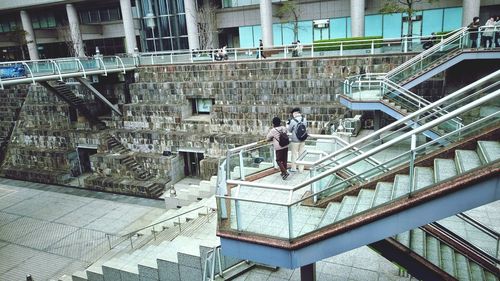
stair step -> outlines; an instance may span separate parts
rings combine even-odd
[[[454,254],[454,250],[450,247],[448,245],[442,244],[441,245],[441,268],[446,272],[452,276],[456,277],[457,276],[455,264]]]
[[[494,141],[478,141],[478,149],[479,155],[485,163],[490,163],[495,161],[500,158],[500,142]]]
[[[395,177],[391,199],[397,198],[404,195],[408,194],[410,190],[409,187],[409,176],[399,174],[395,176]]]
[[[320,228],[330,224],[334,222],[336,216],[340,208],[340,203],[336,202],[330,202],[323,213],[323,214],[318,225],[318,228]]]
[[[434,184],[434,180],[433,169],[429,167],[415,167],[414,172],[414,185],[413,185],[415,190],[418,190],[431,185]]]
[[[374,190],[365,189],[361,189],[359,193],[357,199],[357,201],[354,208],[353,213],[354,214],[362,212],[370,208],[372,203],[375,192]]]
[[[478,155],[475,151],[469,150],[456,150],[455,155],[455,159],[460,173],[464,173],[468,171],[478,167],[482,165],[481,161]]]
[[[410,231],[405,231],[407,232],[400,233],[396,235],[396,240],[403,245],[408,248],[410,248]]]
[[[456,176],[457,174],[456,166],[454,161],[450,159],[441,159],[437,158],[434,160],[434,164],[435,182],[441,182],[449,178]]]
[[[426,259],[435,265],[439,267],[440,265],[440,243],[436,238],[427,235],[426,238]]]
[[[342,201],[341,204],[339,211],[336,216],[334,221],[338,221],[351,216],[353,212],[355,205],[356,205],[357,197],[353,196],[345,196]]]
[[[475,281],[476,280],[486,280],[486,277],[483,270],[479,265],[474,262],[470,261],[469,263],[470,265],[470,269],[472,278],[471,279]]]
[[[425,236],[426,236],[425,232],[420,229],[421,228],[418,228],[411,230],[411,234],[410,238],[411,244],[411,249],[416,253],[423,257],[425,257]]]
[[[470,270],[469,261],[466,257],[461,254],[457,253],[455,253],[455,257],[457,272],[457,279],[465,281],[469,281],[472,280],[470,274]]]
[[[378,182],[376,186],[375,193],[372,203],[371,207],[374,207],[384,203],[390,200],[391,198],[393,184],[388,182]]]

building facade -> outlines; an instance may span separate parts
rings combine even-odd
[[[231,47],[257,47],[261,38],[265,46],[285,45],[299,39],[304,45],[319,40],[371,36],[380,36],[384,38],[397,38],[408,35],[425,36],[435,32],[443,32],[453,30],[469,23],[473,17],[479,15],[483,24],[489,16],[500,14],[500,4],[494,0],[446,0],[430,3],[424,1],[415,4],[416,13],[410,18],[403,12],[381,13],[385,2],[381,0],[308,0],[292,1],[270,0],[56,0],[29,0],[23,1],[5,0],[0,2],[0,60],[38,59],[69,56],[82,56],[95,54],[97,50],[106,55],[125,53],[217,48],[223,45]],[[289,12],[278,17],[278,12],[286,5],[292,6],[293,14]],[[412,34],[408,34],[408,22],[412,22]]]

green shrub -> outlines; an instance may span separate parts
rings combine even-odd
[[[372,45],[370,40],[375,40],[374,47],[378,48],[382,47],[383,40],[382,36],[370,36],[368,37],[361,37],[345,38],[322,40],[318,40],[313,42],[315,51],[335,51],[340,50],[341,43],[342,41],[342,50],[366,49],[370,49]],[[355,42],[357,41],[361,41],[363,42]],[[369,40],[367,41],[362,41],[363,40]],[[349,41],[351,42],[344,42]]]

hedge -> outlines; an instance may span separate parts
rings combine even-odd
[[[365,49],[369,49],[373,46],[371,40],[375,40],[374,47],[378,48],[382,47],[383,40],[383,36],[370,36],[368,37],[361,37],[345,38],[322,40],[318,40],[313,42],[315,51],[335,51],[340,50],[341,43],[342,41],[342,49],[344,50]],[[355,41],[367,40],[362,42],[357,42]],[[344,42],[349,41],[351,42]]]

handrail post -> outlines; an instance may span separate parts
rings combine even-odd
[[[416,154],[416,136],[417,135],[413,134],[411,136],[411,146],[410,163],[409,170],[410,168],[409,175],[409,184],[410,190],[409,194],[411,197],[414,187],[414,166]]]
[[[183,231],[182,230],[181,225],[181,221],[179,216],[178,218],[179,232]]]
[[[237,230],[240,231],[241,231],[241,221],[240,223],[241,217],[240,211],[239,200],[237,199],[234,200],[235,204],[236,220]]]
[[[171,52],[170,55],[170,63],[173,64],[173,52]]]
[[[98,57],[97,60],[101,63],[102,63],[103,68],[104,72],[103,76],[107,76],[107,69],[104,63],[104,62],[101,57]]]
[[[75,58],[76,62],[77,61],[81,68],[83,73],[83,78],[86,78],[86,72],[84,67],[80,60],[80,58]]]
[[[123,74],[127,73],[126,72],[124,64],[122,60],[119,56],[115,56],[115,58],[117,58],[122,67],[123,71]]]
[[[343,54],[343,44],[344,43],[340,42],[340,56],[344,55]]]
[[[237,61],[238,60],[237,55],[237,49],[234,49],[234,53],[235,61]]]
[[[55,61],[56,60],[50,60],[53,64],[59,75],[60,79],[60,81],[63,81],[62,75],[59,67]],[[34,80],[33,79],[33,84],[35,84]],[[31,70],[30,71],[31,73]]]
[[[314,43],[312,43],[311,46],[311,57],[314,57]]]
[[[193,54],[192,49],[189,50],[190,58],[190,62],[193,63]]]
[[[374,54],[374,40],[372,40],[371,45],[371,54]]]
[[[292,205],[288,205],[287,207],[288,215],[288,225],[289,235],[289,239],[292,239],[293,237],[293,227],[292,210]]]
[[[129,235],[129,239],[132,250],[133,248],[132,235]]]
[[[152,227],[152,231],[154,239],[155,241],[156,239],[156,232],[154,226]]]
[[[110,235],[106,234],[105,235],[107,238],[108,244],[110,251],[112,248],[110,239]]]
[[[240,176],[241,180],[245,180],[244,166],[243,155],[243,150],[240,150],[239,155],[240,172]]]

